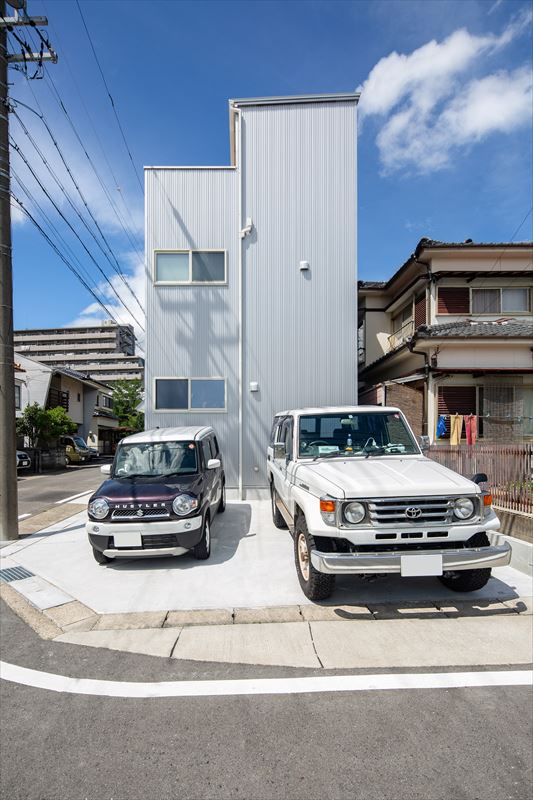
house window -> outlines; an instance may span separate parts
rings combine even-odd
[[[438,386],[438,415],[445,416],[446,434],[441,439],[449,438],[450,434],[450,421],[449,416],[455,414],[466,415],[473,414],[478,416],[478,434],[481,438],[483,434],[483,421],[480,415],[483,413],[483,387],[478,387],[474,385],[467,386]],[[463,428],[463,435],[466,435],[464,427]]]
[[[21,387],[19,384],[15,384],[15,406],[16,410],[20,410],[21,408]]]
[[[184,250],[182,251],[156,251],[154,257],[154,277],[156,283],[167,284],[225,284],[227,280],[226,271],[226,250]]]
[[[225,380],[221,378],[155,378],[155,410],[162,410],[200,411],[213,410],[222,411],[226,410],[226,395]]]
[[[494,288],[472,289],[472,314],[525,313],[530,311],[531,303],[530,290],[526,287],[507,287],[505,288]]]
[[[468,287],[438,287],[437,314],[454,314],[458,315],[470,313],[470,296]]]

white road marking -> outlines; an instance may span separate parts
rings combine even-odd
[[[533,670],[521,670],[474,672],[378,674],[291,678],[153,682],[129,682],[76,678],[34,670],[0,661],[0,677],[6,681],[62,693],[117,697],[142,698],[258,695],[269,695],[336,692],[428,689],[506,686],[529,686],[533,681]]]
[[[18,516],[18,520],[21,520],[31,516],[31,513],[26,513]]]
[[[86,495],[92,494],[94,490],[92,489],[66,498],[59,501],[56,501],[55,504],[63,504],[68,502],[72,500],[80,498]]]

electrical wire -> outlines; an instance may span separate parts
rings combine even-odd
[[[120,121],[116,107],[108,86],[103,70],[100,63],[80,5],[79,0],[75,0],[77,5],[83,25],[87,35],[90,45],[92,51],[106,90],[123,140],[127,152],[133,168],[138,183],[142,194],[144,197],[144,187],[136,168],[124,131],[123,127]]]

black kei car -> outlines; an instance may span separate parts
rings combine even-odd
[[[183,554],[189,550],[196,559],[209,559],[211,548],[211,525],[216,513],[224,511],[226,501],[225,478],[222,459],[215,431],[209,427],[182,427],[152,430],[128,436],[120,442],[112,465],[101,466],[101,472],[109,476],[89,499],[86,529],[96,562],[103,564],[120,557],[146,557]]]

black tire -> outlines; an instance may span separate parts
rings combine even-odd
[[[304,515],[300,514],[296,522],[294,538],[294,550],[296,569],[300,585],[306,597],[313,601],[319,601],[328,598],[333,592],[335,585],[335,576],[318,572],[311,563],[310,554],[313,549],[324,551],[329,550],[329,542],[325,539],[320,538],[320,547],[308,530]]]
[[[454,591],[461,592],[471,592],[483,588],[487,583],[491,576],[491,568],[486,569],[481,569],[449,571],[438,579],[448,588]],[[488,547],[490,543],[485,532],[479,532],[469,539],[466,545],[470,547]]]
[[[271,482],[271,508],[273,523],[276,528],[281,529],[287,529],[288,526],[284,518],[278,508],[276,502],[278,495],[274,486]]]
[[[221,496],[218,507],[218,513],[222,513],[225,511],[226,507],[226,490],[225,483],[223,483],[222,486]]]
[[[108,557],[102,552],[93,547],[93,555],[95,559],[99,564],[103,565],[108,563],[112,560]]]
[[[211,538],[209,517],[206,513],[203,524],[202,537],[198,544],[192,549],[192,553],[195,559],[200,560],[206,560],[209,558],[211,550]]]

